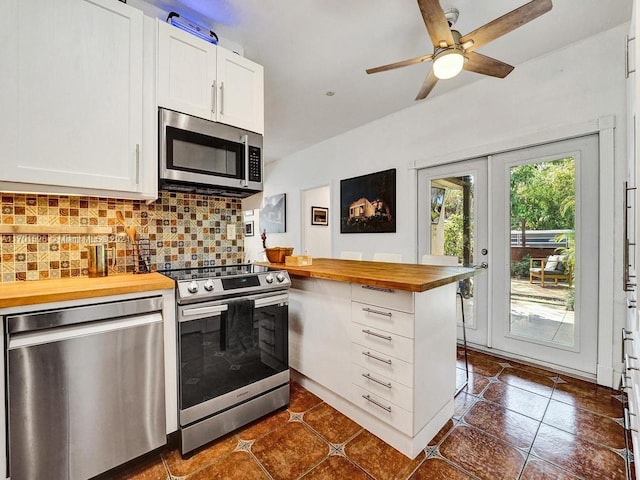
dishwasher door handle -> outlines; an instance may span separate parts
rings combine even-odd
[[[157,322],[162,323],[163,320],[160,312],[111,320],[91,322],[86,324],[65,326],[43,331],[33,331],[14,334],[9,336],[8,349],[9,350],[65,340],[85,336],[92,335],[145,325],[152,324]]]

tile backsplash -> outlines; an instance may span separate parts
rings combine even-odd
[[[135,271],[132,245],[116,216],[117,211],[121,212],[127,225],[136,227],[139,239],[148,240],[151,270],[242,263],[244,251],[242,234],[244,229],[240,199],[165,192],[160,192],[159,198],[154,203],[106,198],[0,193],[1,205],[0,282],[7,282],[83,276],[88,275],[88,244],[105,243],[110,247],[109,257],[111,265],[111,254],[115,253],[115,264],[109,268],[109,273],[121,273]],[[227,238],[227,224],[234,224],[236,239]],[[101,233],[88,234],[94,227],[100,227]]]

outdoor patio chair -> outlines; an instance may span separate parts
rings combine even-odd
[[[572,274],[571,269],[567,262],[567,257],[562,255],[552,255],[545,258],[530,258],[530,266],[529,270],[530,278],[529,280],[532,284],[534,278],[540,279],[540,285],[544,288],[546,280],[554,280],[556,286],[559,280],[567,281],[569,286],[571,286],[572,280]]]

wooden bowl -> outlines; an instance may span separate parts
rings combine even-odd
[[[270,263],[285,263],[285,256],[290,256],[293,252],[294,248],[290,247],[273,247],[271,248],[266,248],[265,250],[267,258]]]

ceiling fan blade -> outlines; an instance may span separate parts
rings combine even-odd
[[[377,73],[380,72],[398,68],[415,64],[430,60],[431,60],[433,56],[432,54],[422,56],[390,64],[368,69],[366,71],[367,74]]]
[[[417,0],[427,30],[434,46],[439,48],[443,47],[442,42],[446,42],[446,46],[454,46],[454,41],[449,24],[441,7],[438,0]]]
[[[435,86],[438,80],[433,71],[433,69],[431,69],[415,99],[416,101],[426,98]]]
[[[515,67],[490,57],[485,56],[475,52],[466,52],[465,55],[468,58],[463,67],[465,70],[481,74],[502,78],[506,77]]]
[[[460,44],[464,47],[467,52],[472,51],[531,21],[552,9],[552,0],[534,0],[484,25],[460,38]],[[473,43],[468,46],[464,45],[469,42]]]

